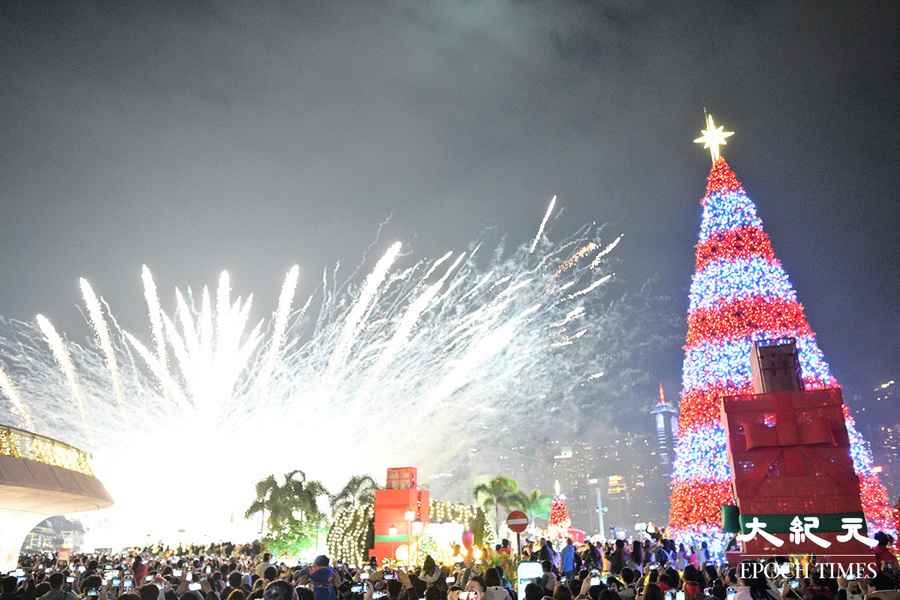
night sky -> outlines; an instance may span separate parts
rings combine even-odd
[[[302,291],[312,292],[322,267],[339,260],[355,265],[387,217],[386,238],[407,241],[419,258],[461,248],[490,225],[519,242],[530,240],[553,193],[565,209],[556,237],[586,221],[606,222],[623,234],[616,286],[630,292],[652,279],[653,293],[667,296],[678,334],[647,369],[677,395],[685,314],[709,155],[692,142],[702,125],[704,106],[736,134],[723,151],[752,196],[838,379],[865,395],[877,381],[900,376],[900,248],[895,233],[900,213],[900,78],[898,74],[900,4],[893,2],[696,2],[420,1],[106,2],[25,2],[0,3],[0,314],[24,320],[45,312],[74,337],[84,330],[78,310],[77,277],[86,275],[129,328],[145,327],[139,265],[150,264],[163,291],[176,284],[212,283],[222,267],[231,270],[236,293],[253,291],[268,312],[284,274],[295,261],[303,267]]]

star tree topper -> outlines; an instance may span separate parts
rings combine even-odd
[[[720,152],[719,147],[727,144],[727,138],[735,134],[731,131],[725,131],[723,125],[716,126],[712,114],[706,114],[706,129],[701,130],[701,136],[694,140],[694,143],[700,143],[704,144],[704,148],[709,149],[712,161],[715,162],[720,156]]]

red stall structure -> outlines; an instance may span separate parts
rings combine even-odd
[[[417,488],[417,469],[413,467],[388,468],[386,487],[375,492],[374,531],[374,545],[369,556],[375,558],[380,565],[386,560],[408,563],[413,559],[409,553],[414,551],[414,536],[422,531],[429,521],[430,491]]]

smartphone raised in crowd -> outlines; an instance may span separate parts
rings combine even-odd
[[[201,589],[201,584],[197,583],[193,583],[189,584],[188,589],[191,591],[197,591]]]
[[[795,579],[791,580],[789,585],[791,589],[798,589],[800,586],[800,581]]]

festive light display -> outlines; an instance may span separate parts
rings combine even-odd
[[[374,504],[368,503],[339,510],[334,516],[333,522],[326,539],[329,554],[333,560],[352,565],[362,565],[368,561],[368,551],[374,543]],[[458,523],[468,531],[473,531],[476,542],[489,541],[488,534],[492,531],[482,510],[475,506],[466,504],[440,501],[432,499],[429,503],[429,522],[434,524],[451,523]],[[427,553],[447,552],[449,548],[433,548],[434,541],[428,535],[421,535],[418,541],[423,556]]]
[[[352,565],[361,565],[368,560],[367,551],[374,539],[374,506],[370,503],[344,508],[334,515],[333,523],[326,538],[327,548],[332,559],[341,562]]]
[[[551,502],[549,514],[548,537],[558,539],[563,539],[568,536],[568,532],[572,525],[566,498],[559,490],[558,481],[556,487],[556,492]]]
[[[749,259],[755,257],[761,257],[771,261],[775,260],[774,250],[768,238],[760,228],[752,226],[726,230],[713,235],[697,245],[695,270],[701,270],[710,262],[714,260],[733,259]]]
[[[551,525],[559,526],[567,528],[571,525],[571,521],[566,500],[564,496],[558,496],[553,499],[550,510],[549,521]]]
[[[695,143],[703,143],[705,148],[709,149],[711,156],[714,161],[718,159],[720,155],[719,146],[727,144],[727,138],[732,136],[735,132],[725,131],[723,126],[716,126],[712,114],[706,114],[706,129],[701,131],[701,136],[694,140]]]
[[[751,392],[750,354],[753,342],[788,337],[796,340],[805,389],[837,386],[788,277],[777,258],[754,205],[725,159],[718,155],[718,146],[725,143],[724,132],[709,119],[701,141],[711,150],[714,161],[708,177],[696,255],[696,271],[691,284],[678,438],[672,485],[670,527],[677,537],[715,536],[719,530],[721,504],[732,504],[731,471],[726,452],[726,435],[720,420],[719,397]],[[885,490],[874,471],[871,452],[849,416],[845,414],[854,466],[860,481],[861,500],[871,531],[894,531],[894,515]]]
[[[900,531],[900,498],[899,498],[894,506],[893,511],[895,530]],[[900,546],[900,541],[895,540],[894,546],[895,552]]]

